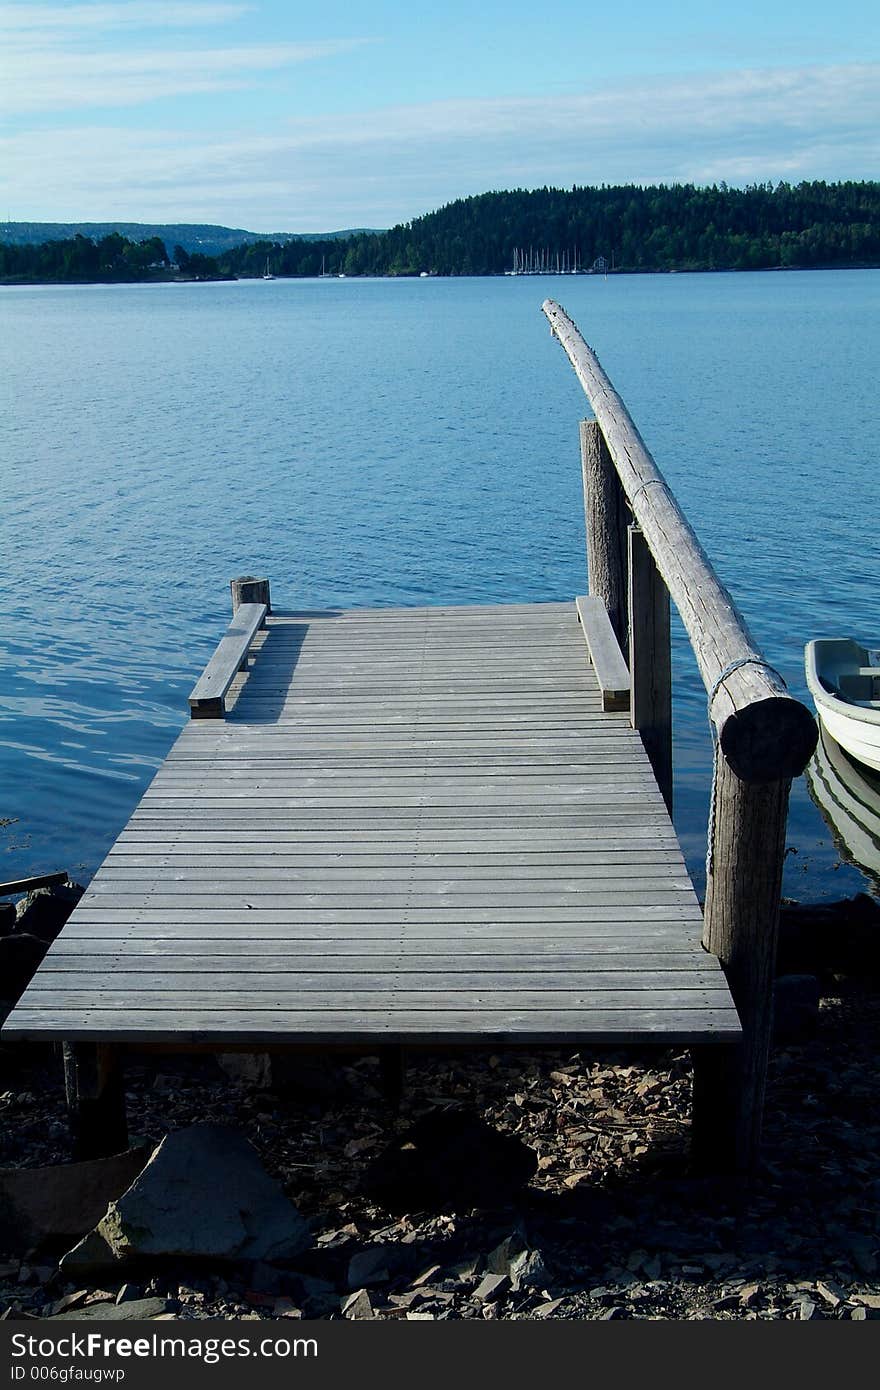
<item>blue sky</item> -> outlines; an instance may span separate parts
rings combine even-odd
[[[0,215],[15,220],[216,222],[263,231],[392,225],[460,196],[495,188],[571,183],[880,178],[880,6],[863,0],[777,0],[664,4],[635,0],[538,0],[428,5],[346,0],[334,6],[266,0],[79,0],[53,4],[0,2]]]

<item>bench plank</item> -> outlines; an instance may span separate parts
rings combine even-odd
[[[580,596],[576,598],[576,607],[602,697],[602,707],[604,711],[629,710],[631,685],[629,668],[620,648],[605,607],[600,599],[588,596]]]
[[[225,696],[242,666],[254,637],[266,618],[267,605],[263,603],[249,603],[240,605],[189,697],[192,718],[223,718],[225,711]]]

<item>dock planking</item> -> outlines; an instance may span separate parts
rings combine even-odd
[[[741,1029],[722,970],[700,946],[702,916],[650,764],[626,711],[605,711],[573,603],[274,613],[250,633],[245,665],[223,690],[226,718],[201,718],[187,725],[5,1026],[6,1036],[100,1043],[225,1045],[484,1043],[736,1043]]]

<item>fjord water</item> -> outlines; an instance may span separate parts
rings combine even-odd
[[[141,286],[26,287],[0,290],[6,429],[0,473],[0,538],[7,581],[0,596],[0,880],[64,867],[83,882],[94,872],[187,717],[186,696],[228,619],[228,578],[238,573],[268,574],[279,608],[565,600],[586,589],[577,421],[586,413],[584,397],[539,308],[548,294],[562,302],[598,353],[765,654],[803,699],[803,642],[816,635],[850,635],[880,646],[877,468],[880,422],[875,370],[880,354],[880,271],[618,277],[287,281]],[[674,632],[676,822],[696,884],[702,886],[711,756],[705,694],[681,628]],[[793,795],[786,891],[805,900],[841,896],[865,885],[839,858],[801,778]]]

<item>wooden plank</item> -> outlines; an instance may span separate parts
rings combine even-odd
[[[635,950],[612,942],[580,943],[541,949],[490,949],[484,942],[468,943],[451,953],[427,942],[411,956],[408,943],[403,940],[367,942],[338,940],[329,951],[325,943],[299,939],[281,951],[276,943],[233,941],[219,944],[206,937],[168,954],[167,943],[138,937],[124,944],[71,939],[47,954],[41,974],[86,970],[105,971],[113,962],[113,970],[156,973],[158,954],[173,967],[175,973],[231,970],[247,976],[269,970],[290,969],[290,960],[297,960],[297,970],[368,972],[398,967],[420,972],[467,972],[529,975],[533,971],[592,973],[613,970],[618,973],[689,972],[693,969],[693,949]],[[704,975],[717,976],[721,969],[715,958],[705,955]]]
[[[599,686],[603,711],[628,710],[630,703],[630,673],[603,602],[598,598],[581,596],[575,599],[577,613],[583,630],[593,668]]]
[[[681,936],[684,924],[696,947],[703,921],[696,902],[685,896],[668,905],[618,903],[565,905],[552,907],[480,907],[472,905],[424,905],[318,907],[284,904],[280,907],[264,903],[246,909],[258,915],[251,919],[251,930],[267,937],[289,935],[292,928],[326,934],[326,929],[347,928],[349,932],[397,933],[404,925],[408,935],[453,933],[545,935],[555,933],[622,936],[621,922],[631,925],[630,937],[643,932]],[[203,935],[206,922],[217,935],[234,935],[243,928],[240,907],[215,901],[207,905],[176,900],[171,908],[151,901],[145,908],[107,897],[90,899],[69,922],[64,931],[71,936],[80,931],[139,931],[146,922],[179,929],[181,934]]]
[[[170,868],[213,867],[245,868],[250,867],[363,867],[368,870],[401,867],[411,863],[448,870],[485,864],[493,867],[534,865],[546,869],[564,865],[583,866],[603,863],[676,865],[685,873],[684,859],[676,842],[668,838],[634,837],[583,839],[579,841],[567,835],[531,843],[527,834],[498,845],[490,835],[483,841],[422,842],[412,837],[362,840],[340,849],[329,831],[305,841],[294,832],[286,839],[281,833],[263,835],[252,831],[247,841],[237,841],[232,830],[226,840],[216,837],[190,839],[167,837],[160,841],[130,838],[118,842],[104,861],[108,867]]]
[[[246,603],[240,605],[189,697],[190,710],[194,718],[223,717],[226,693],[246,656],[253,637],[266,617],[267,607],[265,603]]]
[[[538,966],[533,972],[466,969],[423,971],[415,959],[411,968],[377,968],[375,962],[363,970],[261,970],[246,972],[246,977],[233,965],[223,971],[211,960],[201,974],[154,966],[135,970],[116,962],[111,978],[96,988],[94,973],[88,969],[60,971],[48,968],[28,987],[26,1005],[36,1007],[57,997],[62,1004],[75,998],[92,1004],[125,996],[154,1000],[161,994],[179,998],[184,1007],[213,1007],[218,995],[228,996],[223,1001],[264,1005],[267,993],[282,1004],[304,993],[326,995],[331,1007],[342,996],[359,1000],[375,995],[388,997],[389,1008],[409,995],[449,995],[453,1001],[466,996],[478,996],[492,1008],[503,1007],[518,994],[522,1006],[590,1006],[610,1007],[611,997],[642,1006],[645,990],[652,994],[652,1007],[663,1007],[664,1001],[685,1005],[696,991],[702,1006],[711,995],[719,1007],[729,997],[722,972],[666,969],[644,972],[606,970],[580,971],[574,968],[556,972]]]
[[[51,1040],[61,1035],[73,1040],[110,1038],[115,1042],[194,1042],[222,1040],[223,1044],[255,1045],[294,1040],[302,1044],[369,1044],[379,1038],[405,1043],[475,1045],[514,1043],[525,1045],[558,1044],[720,1044],[740,1038],[739,1023],[731,1009],[627,1009],[585,1012],[575,1009],[540,1011],[498,1010],[488,1016],[483,1009],[410,1009],[349,1011],[325,1008],[312,1011],[273,1007],[266,1010],[214,1009],[206,1019],[181,1013],[179,1008],[133,1010],[127,1004],[112,1008],[35,1010],[19,1006],[3,1029],[9,1040]]]

